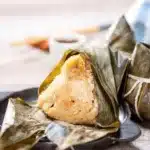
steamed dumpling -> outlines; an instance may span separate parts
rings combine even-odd
[[[98,115],[98,103],[96,98],[94,82],[94,79],[90,62],[87,58],[83,57],[79,54],[77,55],[72,56],[66,60],[62,68],[61,69],[61,73],[57,76],[55,78],[52,82],[39,96],[38,101],[38,105],[49,117],[60,120],[75,124],[95,124],[97,115]]]

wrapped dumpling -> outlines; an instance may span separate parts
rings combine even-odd
[[[101,65],[97,65],[101,62],[96,62],[97,56],[96,51],[93,56],[86,52],[82,52],[78,50],[70,50],[65,53],[63,57],[57,65],[40,86],[39,91],[38,106],[50,117],[59,120],[74,124],[79,124],[98,125],[102,127],[113,127],[119,125],[118,116],[118,108],[116,98],[116,91],[114,94],[115,89],[113,73],[111,69],[111,65],[109,61],[104,61],[110,55],[103,55],[104,58]],[[109,54],[108,51],[103,51],[101,52]],[[103,68],[103,73],[101,67],[105,66],[107,68]],[[113,86],[109,87],[109,82]],[[106,79],[110,76],[110,80]]]
[[[140,43],[136,45],[136,46],[133,53],[132,58],[128,72],[125,89],[124,98],[130,105],[130,106],[133,111],[141,120],[145,119],[146,120],[150,120],[150,99],[149,95],[150,87],[150,46],[142,43]]]
[[[55,78],[52,82],[47,88],[39,97],[38,104],[40,108],[41,108],[51,117],[69,122],[74,124],[78,123],[83,124],[94,124],[96,121],[96,117],[98,114],[98,106],[94,85],[94,78],[89,60],[85,57],[79,54],[77,55],[71,56],[64,64],[61,69],[61,73],[55,77]]]

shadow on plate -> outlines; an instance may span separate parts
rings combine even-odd
[[[138,116],[133,115],[131,119],[140,126],[146,129],[150,129],[150,121],[143,121],[143,122],[136,117]]]

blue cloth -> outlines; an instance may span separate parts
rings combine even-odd
[[[150,1],[144,0],[139,4],[141,5],[137,5],[136,14],[136,16],[133,23],[132,24],[133,29],[135,33],[135,37],[138,43],[139,42],[143,42],[149,44],[150,44]]]

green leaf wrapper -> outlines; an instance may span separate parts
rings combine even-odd
[[[150,46],[146,45],[142,43],[140,43],[136,45],[136,46],[133,53],[132,58],[130,65],[126,82],[125,90],[124,94],[124,98],[130,105],[130,106],[135,114],[142,120],[144,119],[149,120],[150,120],[150,99],[149,95],[150,79]]]
[[[34,144],[38,142],[41,137],[42,136],[43,136],[45,129],[49,123],[50,121],[43,113],[41,110],[35,107],[32,107],[30,106],[22,100],[18,98],[16,99],[9,99],[9,100],[6,112],[2,126],[1,130],[1,134],[0,141],[1,150],[27,150],[32,148]]]
[[[107,44],[110,50],[110,54],[112,63],[112,66],[114,74],[117,91],[119,93],[124,75],[129,63],[131,56],[132,53],[134,49],[136,42],[135,44],[134,34],[132,30],[129,25],[124,16],[122,16],[117,22],[113,24],[111,28],[109,29],[108,36]]]

